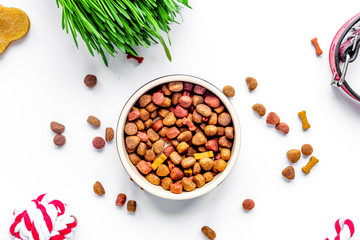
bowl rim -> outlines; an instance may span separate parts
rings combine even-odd
[[[235,109],[229,99],[213,84],[201,78],[190,75],[182,74],[173,74],[171,75],[167,75],[156,78],[146,83],[137,89],[128,99],[124,105],[118,119],[116,130],[116,146],[119,157],[122,164],[129,176],[141,187],[148,192],[154,195],[165,199],[176,200],[183,200],[195,198],[204,195],[212,190],[222,183],[231,172],[237,162],[240,150],[242,137],[241,134],[241,125]],[[180,194],[175,194],[169,191],[164,190],[161,186],[156,186],[147,181],[145,177],[140,173],[134,164],[130,160],[127,152],[125,148],[124,128],[126,123],[128,113],[132,107],[141,96],[150,90],[162,84],[175,81],[188,82],[202,86],[214,93],[218,97],[225,106],[232,118],[234,130],[234,138],[231,157],[227,162],[227,166],[224,171],[216,175],[213,180],[202,187],[190,192],[183,192]]]

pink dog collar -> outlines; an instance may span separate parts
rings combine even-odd
[[[360,96],[355,92],[351,88],[345,79],[349,63],[354,61],[357,58],[360,45],[360,13],[355,16],[346,22],[340,29],[335,36],[332,42],[330,47],[329,58],[330,66],[333,76],[331,81],[331,85],[339,87],[347,93],[351,97],[360,103]]]

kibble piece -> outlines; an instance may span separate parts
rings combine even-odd
[[[255,78],[251,77],[246,77],[246,79],[245,79],[248,86],[249,91],[251,92],[257,88],[257,80]]]
[[[53,141],[55,145],[61,147],[59,146],[63,146],[66,142],[66,140],[65,136],[61,135],[56,135],[53,140]]]
[[[232,141],[229,140],[229,139],[224,136],[223,136],[219,138],[219,145],[222,147],[229,148],[229,150],[232,146]]]
[[[136,210],[137,205],[136,201],[132,200],[129,200],[127,204],[127,210],[130,212],[135,212]]]
[[[315,157],[313,155],[307,165],[302,168],[302,171],[307,174],[309,174],[311,169],[312,169],[313,166],[319,162],[319,160]]]
[[[167,158],[168,157],[164,154],[162,154],[151,164],[151,168],[155,171]]]
[[[224,148],[223,147],[220,151],[221,160],[222,159],[226,161],[230,159],[231,153],[230,149]]]
[[[96,86],[97,82],[97,77],[95,75],[89,74],[87,75],[86,75],[84,79],[84,83],[88,88],[92,88]]]
[[[194,190],[196,188],[196,184],[193,181],[186,177],[183,177],[182,182],[183,187],[185,191],[189,192]]]
[[[183,82],[170,82],[168,85],[169,90],[173,92],[179,92],[183,90]]]
[[[156,157],[156,155],[153,150],[149,149],[147,150],[146,151],[144,157],[145,160],[148,161],[152,162]]]
[[[227,85],[223,87],[223,93],[228,97],[233,97],[235,94],[235,90],[232,86],[228,85]]]
[[[195,158],[191,157],[186,157],[188,158],[183,159],[181,162],[182,167],[185,169],[191,168],[196,162]]]
[[[89,116],[87,120],[87,122],[96,127],[100,127],[101,123],[99,119],[93,116]]]
[[[262,117],[263,116],[266,114],[266,109],[262,104],[258,103],[256,105],[255,103],[252,107],[252,108],[258,115]]]
[[[140,107],[141,108],[145,108],[150,102],[151,104],[152,98],[153,97],[149,94],[146,94],[142,96],[141,96],[138,102]]]
[[[229,125],[231,122],[231,117],[229,113],[224,112],[222,113],[218,116],[218,123],[221,125],[225,127]]]
[[[278,115],[276,113],[272,112],[270,112],[267,117],[266,122],[268,124],[274,124],[276,125],[280,123],[280,119]]]
[[[64,125],[57,122],[52,121],[50,125],[52,131],[58,134],[62,134],[64,131],[65,130],[65,126]]]
[[[293,180],[295,177],[295,172],[293,167],[291,166],[286,167],[282,172],[282,175],[286,178],[290,180]]]
[[[207,226],[203,226],[201,229],[204,234],[208,239],[213,240],[216,238],[216,234],[211,228]]]
[[[170,174],[170,178],[174,181],[177,181],[182,179],[184,175],[180,168],[175,167],[175,168],[172,169]]]
[[[105,142],[103,138],[101,137],[95,137],[92,142],[92,143],[94,147],[94,148],[99,149],[103,148],[105,146]]]
[[[137,131],[138,133],[138,128],[136,124],[132,122],[128,122],[127,124],[126,122],[125,128],[125,132],[126,134],[131,136],[132,135],[136,135]]]
[[[162,178],[161,185],[162,186],[164,190],[170,190],[170,186],[174,183],[173,182],[170,177],[165,177],[163,180]]]
[[[126,200],[126,198],[127,198],[125,194],[121,193],[119,195],[118,193],[116,200],[115,205],[121,207],[125,204]]]
[[[210,107],[208,105],[204,104],[200,104],[196,106],[196,111],[200,114],[205,117],[207,117],[211,116],[212,111]]]
[[[141,161],[136,164],[138,165],[136,165],[139,171],[145,175],[151,172],[152,168],[151,167],[151,163],[149,162],[147,162],[143,160],[141,160]]]
[[[138,164],[141,160],[141,158],[135,153],[130,153],[129,156],[130,160],[134,165]],[[146,158],[144,159],[148,161]],[[154,157],[155,159],[155,156]]]
[[[213,181],[213,177],[214,177],[212,173],[210,172],[205,172],[203,175],[203,176],[205,179],[206,183],[211,181],[212,179]]]
[[[152,173],[151,173],[147,175],[146,178],[148,181],[154,185],[160,185],[160,178],[154,174]]]
[[[137,149],[136,148],[139,144],[141,140],[140,137],[136,136],[128,136],[127,138],[126,136],[125,143],[127,148],[131,150]]]
[[[177,194],[181,194],[183,189],[183,187],[181,183],[181,180],[180,182],[176,182],[176,183],[170,185],[170,191],[173,193]]]
[[[208,158],[201,158],[199,162],[203,170],[204,169],[205,171],[209,171],[214,165],[214,161],[212,159]]]
[[[223,172],[225,169],[227,165],[227,164],[224,160],[220,159],[216,160],[212,163],[214,164],[213,167],[216,172]]]
[[[179,154],[183,154],[183,153],[187,152],[187,151],[189,148],[189,144],[186,143],[186,142],[182,142],[178,144],[176,148]]]
[[[298,113],[298,115],[300,118],[302,122],[302,128],[305,130],[310,128],[311,126],[308,121],[306,115],[306,111],[302,111]]]
[[[300,150],[296,149],[291,149],[293,150],[289,150],[286,155],[287,155],[287,157],[292,163],[296,163],[300,158],[301,157],[301,153]]]
[[[245,199],[243,202],[243,208],[248,211],[252,210],[255,206],[255,202],[251,199]]]
[[[170,174],[170,171],[168,166],[164,164],[161,164],[156,171],[156,174],[160,177],[164,177]]]
[[[205,185],[206,180],[205,180],[204,176],[200,174],[196,174],[194,177],[194,183],[195,183],[197,188],[199,188]]]
[[[114,132],[113,128],[106,128],[105,134],[105,138],[106,142],[111,142],[113,140],[114,136]]]
[[[205,135],[203,133],[199,132],[197,133],[196,133],[192,139],[192,144],[196,146],[204,145],[207,141],[207,139]]]
[[[99,196],[101,196],[105,194],[105,191],[102,185],[99,181],[96,181],[94,185],[93,184],[93,189],[95,193]]]
[[[285,123],[283,122],[281,122],[275,126],[275,129],[281,132],[286,135],[287,134],[289,133],[289,126]]]
[[[313,147],[309,144],[304,144],[301,148],[301,152],[306,156],[310,156],[313,152]]]
[[[141,141],[137,148],[137,151],[136,151],[139,156],[144,156],[146,154],[147,148],[146,143],[142,142]]]

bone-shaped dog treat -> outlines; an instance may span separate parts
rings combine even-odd
[[[0,5],[0,54],[2,54],[6,49],[11,42],[21,38],[26,35],[28,31],[30,26],[30,22],[28,17],[25,12],[19,9],[15,8],[10,8]]]
[[[315,47],[316,53],[318,56],[322,54],[323,52],[320,47],[318,43],[317,38],[315,38],[311,40],[311,42],[314,46]]]
[[[302,123],[302,128],[305,130],[310,128],[311,126],[308,121],[306,115],[306,111],[302,111],[298,113],[298,114],[301,119]]]
[[[312,169],[313,166],[319,162],[319,160],[315,157],[313,155],[307,165],[302,168],[302,171],[306,173],[307,174],[309,174],[311,169]]]

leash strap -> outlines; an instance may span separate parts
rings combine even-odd
[[[339,30],[335,36],[331,44],[329,54],[329,58],[330,66],[333,76],[331,82],[332,86],[340,87],[344,92],[357,101],[360,102],[360,97],[349,85],[345,79],[349,64],[357,58],[359,50],[360,44],[360,13],[359,13],[345,23]]]

